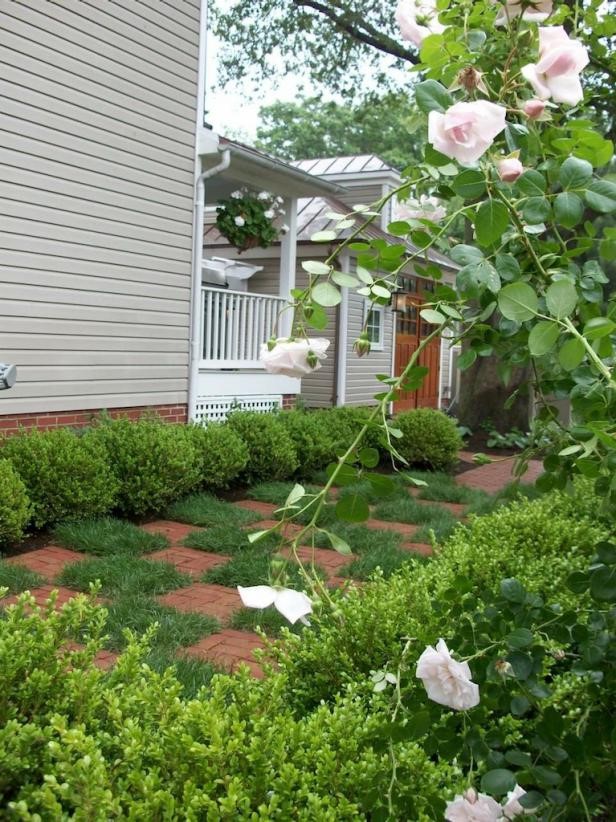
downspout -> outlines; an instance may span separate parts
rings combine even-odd
[[[231,159],[230,150],[222,151],[220,163],[203,172],[197,177],[195,185],[194,210],[194,237],[192,261],[191,301],[190,358],[189,389],[188,404],[188,420],[195,420],[197,400],[197,384],[201,355],[199,349],[201,334],[201,300],[203,245],[204,203],[205,181],[229,168]]]

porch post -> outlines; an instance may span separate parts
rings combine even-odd
[[[283,219],[290,230],[281,238],[279,290],[279,295],[288,301],[290,290],[295,287],[296,273],[297,229],[297,198],[286,198],[283,207],[286,213]],[[279,324],[279,336],[287,336],[291,333],[292,319],[292,311],[284,311]]]

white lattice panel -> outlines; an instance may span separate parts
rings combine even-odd
[[[195,421],[199,422],[216,421],[221,422],[226,420],[229,414],[234,410],[244,410],[265,413],[282,408],[282,395],[252,395],[235,397],[224,396],[216,397],[201,397],[197,399]]]

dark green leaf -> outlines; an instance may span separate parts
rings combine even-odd
[[[577,189],[585,187],[590,181],[593,175],[593,169],[591,164],[585,160],[574,157],[570,157],[563,162],[559,172],[559,181],[564,189]]]
[[[608,601],[612,602],[616,600],[616,566],[602,566],[592,572],[590,578],[590,593],[596,599],[602,601]]]
[[[505,599],[512,602],[519,603],[525,602],[524,601],[526,594],[525,590],[521,583],[514,578],[509,578],[501,581],[500,586],[501,593]]]
[[[475,219],[475,230],[478,242],[483,246],[487,246],[492,244],[499,240],[509,223],[509,213],[505,205],[499,201],[493,200],[488,200],[479,206]]]
[[[359,494],[349,494],[338,501],[335,509],[336,515],[341,519],[351,522],[361,522],[366,520],[370,517],[369,505],[365,498]]]
[[[465,199],[475,199],[483,195],[486,190],[486,182],[485,177],[481,172],[470,169],[461,172],[452,182],[452,187],[455,193]]]
[[[434,80],[427,80],[418,84],[415,88],[415,97],[418,108],[425,113],[432,111],[443,112],[452,105],[453,101],[451,96],[444,86]]]
[[[494,796],[501,796],[512,790],[515,786],[516,780],[514,773],[507,769],[498,768],[487,772],[482,776],[481,783],[481,787],[482,791]]]
[[[484,256],[481,250],[473,246],[462,244],[454,246],[449,255],[453,261],[460,265],[464,266],[477,263],[483,260]]]
[[[574,285],[569,280],[557,280],[550,285],[546,293],[546,302],[550,314],[558,319],[562,319],[571,315],[575,308],[577,303],[577,293]]]
[[[532,318],[538,312],[538,299],[534,290],[527,283],[517,282],[506,285],[503,287],[498,296],[498,302],[499,308],[504,317],[517,322],[521,322]]]
[[[584,205],[582,200],[577,194],[569,192],[561,192],[556,197],[554,203],[554,215],[557,223],[567,228],[572,228],[578,224],[582,219],[584,211]]]
[[[569,338],[562,346],[559,351],[558,357],[561,365],[565,370],[570,371],[578,367],[584,358],[585,350],[583,343],[577,338]]]
[[[585,194],[585,198],[588,205],[596,211],[603,213],[609,213],[616,210],[616,184],[606,180],[597,180],[591,184]]]
[[[532,356],[537,357],[542,356],[549,352],[554,346],[559,336],[559,328],[554,322],[548,321],[539,321],[532,329],[529,335],[528,342],[530,352]]]
[[[379,451],[375,448],[369,447],[365,447],[360,450],[358,456],[362,465],[368,468],[376,467],[379,463],[380,459]]]
[[[517,628],[505,637],[505,640],[510,647],[515,648],[521,648],[526,647],[533,642],[533,635],[531,631],[525,628]]]
[[[524,220],[529,224],[534,225],[544,223],[551,215],[551,207],[549,201],[544,197],[531,197],[525,201],[522,210]]]
[[[515,187],[517,192],[521,195],[530,197],[543,195],[547,187],[546,179],[541,173],[531,169],[523,173],[516,182]]]

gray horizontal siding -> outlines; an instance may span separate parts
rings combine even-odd
[[[327,308],[326,312],[328,320],[327,327],[322,330],[311,330],[311,334],[316,337],[328,339],[330,343],[327,353],[327,357],[321,364],[321,368],[301,379],[301,400],[308,407],[330,407],[335,404],[336,386],[335,376],[336,372],[337,347],[336,342],[337,320],[337,312],[335,308]],[[309,282],[305,271],[299,268],[296,275],[296,285],[300,288],[305,288]]]
[[[384,319],[384,345],[382,351],[373,350],[363,357],[359,358],[353,350],[353,343],[357,339],[363,328],[365,317],[365,302],[363,297],[355,292],[349,292],[347,347],[347,357],[345,405],[375,405],[374,394],[382,390],[383,386],[376,378],[375,374],[391,374],[393,336],[392,331],[393,327],[392,312],[386,307]]]
[[[0,21],[0,67],[3,101],[0,129],[0,337],[0,358],[18,365],[18,384],[0,396],[0,414],[175,403],[187,401],[192,213],[200,15],[199,2],[168,3],[158,0],[126,2],[17,0],[3,5]]]

